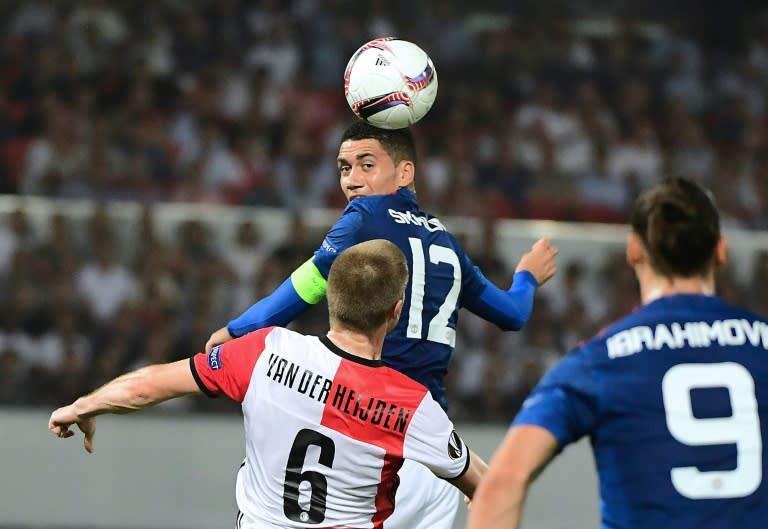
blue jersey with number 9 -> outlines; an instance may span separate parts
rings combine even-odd
[[[768,323],[760,317],[727,304],[715,296],[677,295],[654,300],[575,350],[543,378],[521,409],[513,424],[535,424],[552,432],[561,448],[587,435],[591,439],[599,476],[603,529],[656,529],[669,526],[678,529],[764,528],[768,522],[768,489],[765,482],[767,456],[763,441],[768,434]]]
[[[438,219],[419,210],[415,195],[407,189],[401,189],[396,194],[358,198],[348,204],[341,217],[329,232],[312,261],[323,276],[327,277],[332,261],[345,249],[360,242],[375,239],[386,239],[397,245],[406,256],[410,274],[401,317],[397,326],[386,338],[382,354],[382,362],[427,386],[435,399],[446,409],[443,381],[455,343],[455,331],[459,308],[464,307],[504,328],[519,329],[530,315],[537,281],[527,272],[517,273],[511,291],[502,291],[488,281],[465,253],[454,236],[448,232]]]

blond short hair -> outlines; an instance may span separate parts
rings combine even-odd
[[[388,315],[398,300],[403,298],[409,275],[406,258],[401,250],[391,242],[379,238],[352,246],[341,253],[335,260],[330,269],[326,294],[331,326],[336,327],[340,326],[363,332],[369,332],[375,330],[387,322]]]

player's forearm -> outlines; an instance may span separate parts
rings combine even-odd
[[[76,400],[72,407],[79,418],[85,418],[109,413],[114,414],[124,414],[140,410],[152,406],[169,399],[194,393],[198,390],[190,372],[187,379],[184,370],[188,361],[180,361],[173,364],[153,365],[122,375],[109,382],[95,391]]]
[[[487,463],[471,449],[469,451],[469,464],[466,472],[461,477],[451,481],[451,483],[462,491],[469,498],[473,497],[481,480],[488,468]]]
[[[523,504],[528,485],[528,479],[515,479],[509,475],[504,479],[500,479],[496,476],[491,475],[484,478],[472,499],[467,529],[517,529],[520,523]]]
[[[492,458],[489,469],[480,484],[473,500],[468,529],[490,528],[513,529],[519,526],[523,504],[529,486],[555,454],[558,448],[558,442],[552,433],[542,427],[534,425],[521,425],[512,427]]]
[[[155,400],[148,389],[146,381],[146,373],[150,368],[144,368],[125,374],[109,382],[95,391],[76,400],[73,406],[75,411],[79,417],[84,418],[108,413],[123,414],[139,410],[151,405]]]
[[[479,316],[497,325],[504,330],[519,330],[529,319],[533,309],[534,299],[538,283],[535,278],[530,272],[522,271],[515,273],[512,285],[506,292],[489,282],[476,302],[467,305],[468,309]]]

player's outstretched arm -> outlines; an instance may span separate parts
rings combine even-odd
[[[210,348],[258,329],[274,326],[285,326],[313,305],[323,299],[327,283],[325,278],[314,263],[312,258],[299,267],[271,294],[257,302],[239,316],[229,322],[227,326],[216,331],[211,335],[205,345],[205,351],[209,352]]]
[[[285,326],[309,308],[324,298],[327,285],[326,277],[332,262],[346,248],[361,241],[360,230],[365,226],[360,210],[353,208],[347,210],[328,232],[321,246],[313,256],[295,270],[272,294],[257,302],[242,314],[228,323],[226,330],[220,329],[212,334],[206,345],[206,352],[213,346],[229,339],[239,337],[258,329],[276,326]]]
[[[467,529],[484,529],[492,527],[499,529],[518,529],[521,519],[523,503],[530,484],[556,453],[558,444],[554,436],[547,429],[530,425],[520,425],[512,428],[491,460],[489,468],[477,489],[472,501]]]
[[[55,410],[50,417],[48,427],[53,434],[61,438],[69,438],[75,434],[70,428],[75,423],[85,436],[84,447],[89,452],[93,452],[93,439],[95,432],[95,417],[106,413],[123,414],[149,407],[169,399],[197,393],[201,391],[193,376],[188,359],[167,364],[153,365],[128,373],[114,379],[90,394],[79,398],[72,404]]]
[[[541,286],[554,276],[557,270],[555,258],[559,250],[556,246],[551,245],[549,238],[541,238],[533,244],[531,250],[522,256],[514,272],[527,271],[533,275],[537,282],[538,286]]]
[[[471,449],[469,451],[469,465],[466,472],[458,478],[448,481],[461,490],[468,498],[472,498],[482,478],[487,471],[488,467],[487,463]]]
[[[550,244],[548,239],[541,239],[533,245],[531,250],[522,257],[514,275],[512,286],[506,291],[499,288],[484,277],[476,266],[474,283],[481,285],[481,289],[473,288],[469,290],[480,293],[475,296],[466,296],[463,300],[463,306],[475,314],[497,325],[504,330],[519,330],[529,319],[533,309],[534,298],[537,287],[551,278],[556,272],[555,256],[559,250]]]

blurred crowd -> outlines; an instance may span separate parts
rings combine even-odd
[[[347,0],[172,0],[109,2],[102,0],[10,0],[0,3],[0,189],[4,192],[107,200],[125,198],[279,206],[293,209],[339,205],[334,160],[340,130],[354,118],[341,93],[344,66],[355,49],[374,36],[394,35],[417,42],[433,57],[441,83],[435,108],[415,129],[422,147],[418,186],[424,207],[440,213],[467,214],[490,211],[499,216],[618,221],[636,190],[669,173],[697,179],[714,190],[731,224],[757,228],[768,227],[768,139],[765,116],[768,81],[768,9],[759,2],[669,1],[656,13],[654,3],[577,1],[516,2],[433,0],[414,3],[397,0],[354,2]]]
[[[621,222],[636,191],[665,175],[685,175],[713,190],[727,226],[768,230],[768,10],[760,2],[670,1],[657,8],[650,2],[580,0],[528,2],[429,0],[414,3],[401,0],[170,0],[110,2],[102,0],[8,0],[0,3],[0,193],[90,199],[101,205],[83,231],[63,215],[53,215],[44,233],[33,230],[22,207],[0,221],[0,366],[0,403],[57,404],[131,367],[185,356],[200,348],[211,331],[273,287],[314,250],[321,237],[302,226],[301,212],[307,208],[344,206],[334,163],[340,132],[353,118],[342,93],[343,69],[354,50],[372,37],[395,35],[418,43],[432,56],[441,82],[435,107],[414,129],[420,147],[417,183],[422,208],[440,215],[524,218]],[[562,291],[543,293],[524,333],[500,334],[469,315],[463,316],[451,386],[456,415],[509,417],[508,410],[563,351],[636,303],[634,280],[617,256],[609,256],[600,270],[567,262]],[[273,206],[294,212],[293,234],[281,244],[264,244],[257,225],[245,222],[225,249],[213,248],[205,222],[185,221],[171,243],[156,237],[151,205],[160,202]],[[108,204],[115,200],[138,200],[146,211],[132,241],[117,240]],[[768,314],[764,281],[741,284],[727,275],[722,282],[723,293]],[[508,284],[512,274],[488,245],[474,257],[500,285]],[[303,331],[321,332],[326,317],[319,308],[297,326]],[[755,279],[768,273],[768,254],[762,252],[751,265]]]
[[[161,237],[156,211],[159,206],[145,205],[129,226],[101,206],[81,220],[54,210],[43,225],[33,221],[21,202],[20,207],[0,217],[0,297],[6,301],[0,307],[0,404],[51,406],[69,401],[130,369],[185,358],[201,350],[211,332],[274,289],[317,248],[327,227],[309,228],[302,215],[291,215],[284,236],[269,239],[256,221],[246,216],[224,237],[211,224],[191,217],[179,220],[168,237]],[[462,310],[456,348],[447,383],[454,418],[477,420],[507,420],[542,374],[575,345],[638,305],[636,282],[617,243],[616,252],[608,252],[589,267],[587,257],[560,262],[560,277],[538,291],[533,316],[522,332],[507,333]],[[761,313],[768,314],[768,249],[753,253],[753,260],[732,266],[719,279],[719,294]],[[498,244],[497,222],[488,218],[481,232],[463,240],[477,265],[500,287],[510,285],[513,267]],[[327,312],[321,302],[290,327],[305,333],[320,335],[327,331]],[[162,405],[171,410],[238,410],[225,399],[198,398],[175,401]],[[749,267],[747,281],[737,281],[737,265]],[[584,252],[590,252],[589,241],[585,241]]]

